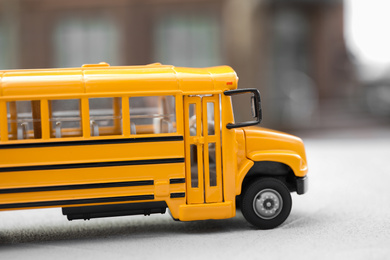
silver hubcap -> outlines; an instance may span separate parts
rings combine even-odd
[[[257,193],[255,197],[254,196],[253,207],[254,211],[260,218],[265,219],[271,219],[276,217],[281,212],[283,205],[283,201],[280,194],[276,191],[272,189],[264,189]]]

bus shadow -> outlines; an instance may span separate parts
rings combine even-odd
[[[213,234],[223,233],[237,231],[254,230],[239,212],[236,217],[230,219],[216,220],[208,220],[185,222],[175,221],[170,218],[159,218],[140,220],[140,218],[134,220],[130,217],[115,222],[115,218],[93,222],[94,220],[85,222],[81,221],[77,222],[76,221],[64,224],[50,224],[40,228],[34,227],[6,230],[0,230],[0,247],[9,246],[28,243],[39,243],[63,241],[102,240],[125,239],[134,240],[144,239],[150,237],[161,237],[173,235],[190,235]]]
[[[153,238],[161,238],[173,236],[213,235],[237,232],[250,232],[258,230],[248,223],[238,210],[236,217],[230,219],[216,220],[207,220],[187,222],[174,221],[169,216],[152,218],[145,217],[139,218],[128,217],[117,220],[113,218],[100,221],[82,221],[64,222],[67,224],[54,224],[44,225],[40,227],[34,227],[6,230],[0,230],[0,249],[12,249],[20,246],[24,244],[38,243],[43,244],[47,243],[66,242],[66,243],[99,241],[103,243],[106,241],[125,240],[130,242]],[[320,221],[315,215],[310,217],[300,214],[295,214],[290,216],[283,225],[275,229],[275,231],[294,229],[307,229],[313,226],[318,226]]]

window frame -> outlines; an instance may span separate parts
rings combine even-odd
[[[115,96],[103,97],[88,97],[88,112],[89,130],[90,138],[106,137],[113,136],[124,136],[124,128],[123,107],[123,96],[117,95],[113,95]],[[112,107],[111,107],[113,114],[113,126],[108,126],[102,127],[101,126],[102,130],[108,131],[111,127],[115,132],[115,128],[120,129],[120,133],[108,134],[100,135],[100,129],[99,131],[99,135],[95,136],[90,133],[93,132],[93,128],[91,127],[92,123],[91,114],[91,104],[90,100],[93,99],[103,99],[101,98],[112,99]],[[120,114],[119,123],[115,119],[116,108],[117,109],[119,109]],[[115,99],[119,99],[119,101],[115,101]],[[97,127],[99,128],[99,126],[97,123]]]
[[[127,98],[128,103],[129,101],[128,108],[129,122],[130,132],[130,136],[135,137],[133,136],[142,137],[163,136],[175,134],[176,136],[179,132],[178,125],[178,99],[180,98],[178,94],[172,93],[165,93],[163,94],[158,94],[144,95],[140,94],[136,95],[129,95]],[[146,98],[148,97],[171,97],[173,98],[174,110],[170,115],[174,115],[175,119],[173,123],[172,121],[174,131],[170,132],[154,133],[156,132],[150,133],[131,133],[132,131],[132,127],[131,125],[132,121],[130,107],[131,103],[130,99],[133,98]],[[159,108],[159,105],[154,107]],[[135,127],[137,127],[137,124],[135,124]],[[152,126],[153,128],[153,123]]]
[[[7,131],[2,134],[6,135],[6,138],[2,137],[8,141],[15,141],[38,140],[43,140],[42,127],[41,99],[35,98],[27,99],[7,100],[4,101],[4,108],[3,106],[4,111],[6,130]],[[28,128],[26,128],[27,132],[26,133],[26,138],[19,139],[19,128],[18,123],[19,119],[17,108],[17,102],[29,102],[29,106],[28,117],[31,113],[31,118],[27,118],[26,122],[22,124],[27,123],[29,126],[31,122],[31,130]],[[16,122],[13,123],[8,121],[8,113],[10,113],[10,121],[12,121],[12,113],[15,112],[15,118]],[[10,139],[10,134],[15,135],[14,138]],[[11,106],[16,106],[12,109]],[[8,130],[11,129],[11,131]]]
[[[47,120],[49,128],[48,131],[49,135],[49,139],[61,139],[78,138],[82,138],[84,137],[84,133],[85,131],[83,127],[83,106],[82,98],[78,97],[70,97],[64,98],[58,97],[60,98],[48,98],[47,101],[48,107],[47,105],[47,110],[48,116]],[[51,119],[53,118],[53,113],[52,108],[50,102],[53,101],[64,101],[67,100],[78,100],[79,102],[79,108],[78,106],[80,121],[80,131],[81,131],[80,135],[76,136],[62,136],[62,130],[61,132],[61,136],[57,138],[57,133],[52,130],[54,130]],[[41,114],[42,112],[42,107],[41,109]],[[53,135],[54,132],[54,137]]]
[[[31,97],[31,99],[13,98],[0,99],[0,143],[25,143],[66,141],[100,139],[136,138],[146,138],[170,136],[184,135],[183,114],[183,94],[177,91],[170,91],[172,92],[160,93],[141,93],[137,92],[133,93],[119,93],[115,95],[100,94],[84,95],[64,95],[37,97]],[[131,134],[130,119],[130,97],[147,97],[149,96],[172,96],[174,99],[174,110],[172,114],[175,116],[175,123],[174,132],[166,133],[140,134]],[[32,100],[40,102],[41,130],[41,137],[37,139],[10,140],[9,138],[7,110],[7,102],[18,101],[32,101]],[[121,98],[122,120],[122,135],[116,135],[91,136],[90,119],[89,99],[94,98],[114,98],[116,97]],[[49,101],[56,100],[67,100],[69,99],[78,99],[80,102],[80,118],[82,135],[75,137],[76,136],[56,138],[51,135],[50,107]]]

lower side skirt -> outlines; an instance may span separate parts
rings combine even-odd
[[[101,205],[94,206],[72,207],[66,207],[62,208],[63,215],[66,215],[68,220],[82,219],[87,220],[94,218],[113,217],[117,216],[138,215],[163,214],[166,212],[167,205],[165,201],[158,201],[156,202],[130,203],[119,204]]]

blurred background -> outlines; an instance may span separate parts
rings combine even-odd
[[[390,37],[384,25],[390,24],[388,13],[390,3],[386,0],[236,0],[147,0],[0,0],[0,69],[48,68],[53,67],[78,67],[86,63],[108,62],[112,65],[134,65],[158,62],[179,66],[200,67],[220,65],[231,65],[236,71],[240,79],[239,84],[241,88],[257,88],[261,91],[264,115],[263,126],[308,134],[320,131],[377,128],[387,128],[390,123]],[[246,120],[248,115],[237,110],[238,117]]]
[[[390,176],[388,164],[390,141],[390,35],[386,26],[390,24],[390,0],[118,0],[0,0],[0,70],[36,68],[79,67],[83,64],[105,61],[113,65],[141,65],[156,62],[178,66],[200,67],[220,65],[230,65],[238,72],[240,88],[257,88],[261,91],[263,110],[263,126],[294,133],[304,138],[309,162],[309,193],[304,196],[293,195],[293,211],[283,227],[270,231],[256,231],[251,229],[240,214],[234,219],[197,222],[174,222],[168,214],[161,216],[102,219],[85,222],[68,222],[57,209],[2,212],[0,224],[0,259],[54,259],[80,259],[129,259],[129,255],[138,258],[155,258],[216,259],[252,259],[260,254],[266,259],[388,259],[390,254],[389,189]],[[238,120],[246,120],[250,113],[237,110]]]

